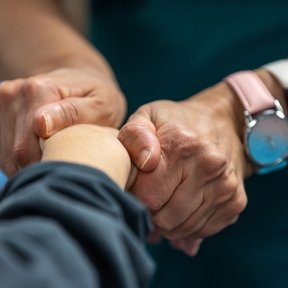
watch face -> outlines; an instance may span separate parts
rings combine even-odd
[[[279,163],[287,157],[288,153],[288,122],[286,118],[283,119],[278,117],[274,112],[273,114],[263,115],[256,118],[255,125],[248,131],[247,138],[247,145],[248,153],[254,162],[261,166],[273,165]]]

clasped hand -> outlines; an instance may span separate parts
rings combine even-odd
[[[213,235],[236,221],[246,205],[247,199],[243,184],[244,175],[250,169],[245,160],[241,139],[241,121],[237,115],[242,115],[236,111],[240,104],[235,102],[236,97],[223,82],[185,101],[180,102],[166,101],[157,101],[143,106],[138,109],[120,131],[119,138],[129,153],[132,161],[139,170],[136,180],[130,189],[150,210],[157,232],[171,241],[173,245],[191,255],[196,253],[203,238]],[[1,150],[0,161],[1,167],[8,175],[12,175],[23,166],[40,159],[41,153],[38,142],[38,137],[47,138],[59,130],[74,124],[87,123],[116,127],[120,124],[125,113],[125,100],[114,79],[104,78],[94,70],[59,69],[52,72],[28,78],[2,82],[0,86],[0,116],[2,132],[0,146]]]
[[[126,104],[122,93],[113,77],[108,76],[94,68],[71,68],[59,69],[43,74],[24,79],[17,79],[0,83],[0,123],[1,127],[0,156],[0,167],[10,176],[28,164],[39,160],[41,156],[41,151],[38,142],[38,137],[47,138],[63,128],[76,124],[88,123],[114,127],[118,127],[123,120],[126,108]]]
[[[247,171],[242,144],[240,138],[241,120],[237,118],[237,105],[231,105],[234,95],[223,82],[183,102],[157,101],[143,106],[132,115],[126,125],[120,130],[119,139],[128,151],[132,160],[139,169],[138,175],[130,190],[150,209],[154,223],[161,235],[170,240],[173,246],[182,250],[191,255],[195,255],[203,238],[213,235],[229,225],[234,224],[246,205],[247,199],[243,183],[244,175]]]

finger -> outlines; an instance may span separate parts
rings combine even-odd
[[[193,257],[196,256],[200,249],[200,247],[204,239],[200,238],[201,239],[188,238],[186,239],[175,241],[170,242],[173,247],[179,250],[181,250],[188,255]]]
[[[153,171],[149,172],[143,172],[138,169],[138,174],[136,180],[130,189],[135,196],[146,206],[152,211],[157,211],[167,203],[173,193],[175,189],[179,184],[180,178],[179,173],[175,173],[175,165],[171,165],[162,157],[161,157],[158,165]],[[162,184],[164,180],[164,185]]]
[[[174,240],[185,238],[199,230],[205,225],[215,212],[217,207],[233,198],[235,194],[240,193],[239,188],[239,183],[233,169],[226,169],[226,172],[222,174],[216,179],[208,183],[199,190],[199,194],[202,198],[198,205],[199,208],[195,211],[195,207],[190,204],[194,209],[189,210],[187,203],[194,203],[194,198],[187,194],[187,188],[183,187],[178,193],[174,193],[169,202],[152,218],[156,226],[164,229],[163,235],[169,239]],[[174,201],[173,197],[178,198],[178,201]],[[176,214],[177,208],[180,212]],[[172,216],[177,214],[178,218]],[[182,218],[178,215],[181,213]]]
[[[1,118],[1,131],[6,131],[5,129],[9,128],[8,129],[9,133],[0,133],[1,137],[1,151],[0,155],[1,161],[1,168],[9,177],[15,174],[18,170],[18,168],[12,157],[13,149],[14,137],[15,129],[13,113],[9,114],[4,117]],[[1,113],[3,116],[2,112],[1,110]]]
[[[238,219],[240,214],[246,206],[247,202],[247,198],[245,193],[242,193],[240,189],[230,200],[217,206],[214,213],[209,217],[205,223],[200,225],[189,235],[186,232],[186,235],[182,237],[182,239],[187,238],[197,239],[198,238],[206,238],[218,233],[225,228],[235,223]],[[200,228],[197,230],[199,226]],[[189,230],[186,231],[189,232]],[[177,234],[180,235],[180,233]]]
[[[168,202],[159,210],[153,213],[153,221],[156,226],[168,233],[182,224],[192,215],[195,214],[201,207],[201,214],[205,214],[209,208],[212,203],[204,199],[203,194],[203,189],[199,189],[193,180],[193,182],[186,180],[179,185],[171,195]]]
[[[176,235],[182,231],[184,233],[191,233],[191,231],[185,231],[185,229],[195,229],[204,224],[210,216],[215,206],[220,203],[225,201],[230,198],[237,188],[237,184],[238,182],[231,168],[231,165],[223,171],[222,165],[220,166],[220,173],[210,172],[216,175],[219,174],[215,179],[207,181],[207,175],[201,176],[204,172],[196,166],[190,166],[184,163],[190,172],[184,179],[182,183],[178,186],[166,205],[154,215],[153,219],[155,224],[167,232],[171,232],[170,238],[174,235],[182,238],[186,235]],[[201,159],[199,160],[197,155],[193,161],[189,158],[186,162],[194,162],[202,163]],[[174,229],[181,226],[181,228],[176,230]]]
[[[205,238],[213,235],[219,232],[230,225],[235,224],[238,219],[240,214],[245,208],[247,204],[247,198],[246,193],[243,193],[239,188],[239,192],[235,194],[233,198],[226,202],[218,206],[216,211],[213,215],[201,229],[195,233],[195,237],[201,237]]]
[[[19,169],[23,168],[28,164],[34,162],[39,161],[41,157],[41,151],[39,143],[39,138],[36,136],[31,128],[32,126],[32,116],[33,118],[32,112],[26,114],[24,110],[23,112],[18,113],[15,123],[15,131],[13,151],[13,159]]]
[[[156,168],[159,162],[160,158],[160,144],[156,134],[156,130],[154,125],[148,115],[140,114],[135,114],[123,127],[120,131],[118,138],[122,143],[127,150],[133,162],[140,170],[145,171],[150,171]]]
[[[38,136],[43,138],[47,138],[64,128],[68,127],[75,124],[96,124],[103,125],[107,124],[107,119],[112,118],[114,113],[107,108],[104,110],[100,103],[98,103],[96,97],[70,97],[57,102],[47,104],[41,107],[36,111],[34,115],[33,126],[35,132]]]
[[[1,82],[0,89],[0,108],[1,122],[0,120],[1,130],[0,136],[1,138],[1,151],[0,155],[1,161],[1,169],[5,171],[5,172],[9,177],[16,173],[18,169],[16,165],[13,160],[12,153],[13,153],[15,126],[15,115],[14,111],[16,108],[14,99],[18,92],[17,87],[12,81],[5,81]]]
[[[136,180],[138,174],[138,170],[136,166],[132,163],[131,162],[131,167],[128,179],[126,183],[125,190],[129,190]]]

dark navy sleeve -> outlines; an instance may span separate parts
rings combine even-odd
[[[42,288],[84,288],[88,287],[127,288],[147,287],[154,269],[153,264],[146,251],[144,243],[148,232],[150,223],[146,209],[135,199],[130,195],[122,191],[110,178],[100,171],[86,166],[61,162],[47,162],[33,165],[20,172],[9,182],[1,193],[0,212],[0,286],[7,288]]]

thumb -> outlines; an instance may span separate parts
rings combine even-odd
[[[103,124],[105,112],[103,108],[99,107],[95,107],[95,102],[94,97],[70,97],[60,101],[47,104],[42,106],[35,112],[33,121],[33,125],[34,131],[39,137],[43,138],[47,138],[51,136],[57,132],[67,127],[77,124]]]
[[[135,114],[129,120],[120,130],[118,138],[122,143],[128,152],[130,156],[132,161],[137,167],[139,169],[143,171],[150,171],[156,168],[159,162],[160,158],[160,144],[158,139],[156,135],[156,130],[154,125],[148,116],[146,116]]]

